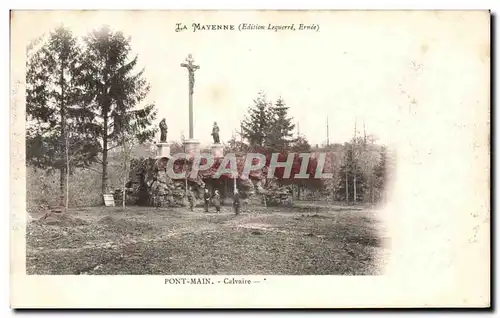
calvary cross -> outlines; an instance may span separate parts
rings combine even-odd
[[[189,76],[189,139],[193,139],[194,138],[193,129],[193,98],[194,76],[194,72],[201,67],[198,66],[193,64],[194,60],[191,54],[190,53],[186,59],[186,63],[182,63],[181,66],[187,68]]]

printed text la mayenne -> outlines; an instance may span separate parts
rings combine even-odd
[[[248,23],[232,24],[212,24],[192,23],[189,29],[187,24],[181,23],[176,23],[175,28],[175,32],[181,32],[191,30],[192,32],[215,31],[229,32],[236,31],[270,31],[274,32],[285,31],[312,31],[319,32],[320,28],[319,24],[307,24],[301,23],[297,24],[293,23],[289,24],[275,24],[271,23],[263,24]]]

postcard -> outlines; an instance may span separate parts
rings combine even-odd
[[[11,49],[10,160],[11,178],[11,308],[411,308],[462,307],[486,308],[490,306],[490,11],[231,11],[227,10],[183,11],[15,11],[11,11]]]

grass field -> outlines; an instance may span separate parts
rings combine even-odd
[[[229,206],[224,206],[221,213],[204,213],[201,207],[190,213],[186,208],[168,208],[164,209],[129,207],[124,211],[120,208],[95,208],[73,209],[60,216],[51,216],[44,220],[30,222],[27,227],[27,274],[77,275],[81,274],[98,275],[139,275],[144,274],[167,275],[230,275],[377,275],[388,251],[384,247],[385,238],[381,222],[376,217],[376,212],[346,207],[309,204],[303,207],[283,208],[245,207],[242,214],[235,216]]]

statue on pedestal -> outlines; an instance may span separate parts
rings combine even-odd
[[[215,144],[219,144],[220,143],[219,132],[219,128],[216,122],[214,122],[214,124],[213,129],[211,134],[213,138]]]
[[[163,118],[159,125],[160,130],[161,134],[160,138],[160,142],[166,142],[167,138],[168,127],[166,123],[166,119],[164,118]]]

